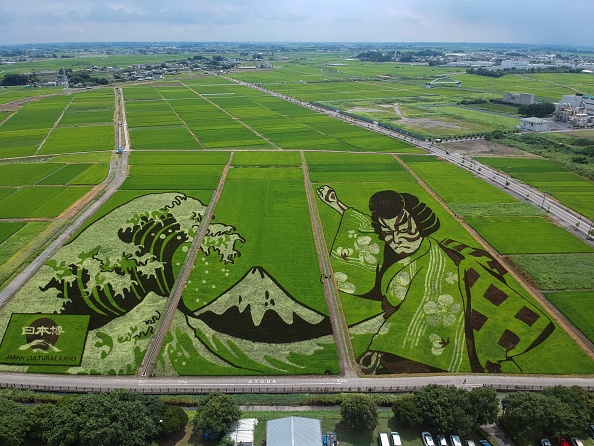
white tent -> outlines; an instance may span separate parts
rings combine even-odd
[[[267,431],[266,440],[267,446],[322,446],[321,420],[298,417],[288,417],[280,419],[270,420],[267,423]]]
[[[236,446],[253,446],[254,438],[254,429],[258,422],[258,420],[254,418],[248,419],[241,419],[237,422],[233,423],[230,429],[226,432],[225,436],[227,436],[234,440]]]

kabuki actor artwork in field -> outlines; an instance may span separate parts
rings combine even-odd
[[[523,371],[516,361],[522,355],[540,346],[555,331],[555,326],[548,316],[509,285],[509,275],[502,265],[487,252],[447,238],[439,238],[440,221],[431,209],[414,195],[388,190],[375,192],[369,199],[368,213],[348,206],[347,200],[338,196],[332,187],[326,185],[316,189],[320,200],[340,214],[341,219],[331,246],[331,258],[335,280],[343,298],[350,296],[361,300],[358,311],[365,312],[365,301],[370,314],[360,322],[350,326],[357,361],[363,373],[376,374],[438,372],[519,373]]]

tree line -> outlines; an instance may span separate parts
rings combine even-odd
[[[8,446],[21,446],[31,440],[49,446],[132,446],[157,445],[156,441],[182,434],[188,422],[186,411],[178,406],[164,404],[159,397],[140,394],[126,390],[116,390],[109,393],[63,396],[53,403],[42,403],[27,405],[13,401],[4,395],[0,396],[0,444]],[[412,429],[427,429],[441,432],[465,435],[483,425],[497,421],[514,437],[539,438],[547,434],[558,438],[584,435],[586,425],[594,419],[594,396],[580,387],[550,387],[539,393],[520,391],[508,394],[500,402],[496,390],[488,387],[477,387],[469,391],[462,388],[430,385],[413,392],[396,397],[392,406],[395,421],[398,425]],[[232,395],[212,393],[198,403],[192,425],[193,436],[208,436],[217,446],[232,446],[233,442],[225,433],[242,415],[238,402]],[[341,422],[357,432],[373,430],[379,423],[377,399],[367,394],[341,394],[336,396],[340,403]]]
[[[421,428],[450,433],[466,434],[483,425],[498,421],[513,437],[539,438],[546,434],[555,437],[570,437],[584,435],[587,424],[594,420],[594,395],[577,386],[569,387],[557,386],[546,389],[539,393],[526,391],[520,391],[508,394],[500,402],[494,389],[486,387],[475,388],[470,391],[462,388],[430,385],[397,399],[392,408],[395,420],[402,426],[417,429]],[[364,429],[373,430],[378,424],[377,406],[368,395],[353,395],[345,398],[341,405],[342,420],[347,425],[355,429]]]

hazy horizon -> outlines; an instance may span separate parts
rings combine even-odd
[[[594,46],[590,29],[594,20],[594,8],[585,0],[575,0],[563,4],[561,8],[557,2],[530,0],[489,2],[485,0],[371,0],[365,3],[351,0],[291,0],[221,0],[215,2],[180,0],[166,4],[155,0],[115,0],[107,2],[92,0],[82,3],[66,0],[48,3],[36,0],[0,5],[0,45],[60,43],[115,42],[348,42],[356,43],[393,42],[487,43],[574,46]]]

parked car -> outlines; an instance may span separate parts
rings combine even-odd
[[[551,446],[551,442],[546,438],[544,438],[540,440],[540,442],[541,446]]]
[[[391,432],[390,434],[391,446],[402,446],[402,444],[400,436],[398,432]]]
[[[572,439],[571,437],[571,442],[572,446],[583,446],[583,445],[582,441],[578,438],[577,437],[573,437]]]
[[[486,440],[480,440],[479,443],[482,446],[491,446],[491,444]]]
[[[446,440],[445,436],[440,434],[436,436],[438,446],[448,446],[448,444]]]
[[[593,439],[594,437],[594,424],[588,424],[587,428],[588,430],[588,432]]]
[[[450,440],[451,446],[462,446],[461,440],[460,440],[459,436],[455,435],[451,435],[450,438]]]
[[[378,446],[390,446],[389,438],[387,433],[381,432],[378,437]]]
[[[465,446],[475,446],[475,442],[471,440],[465,440]]]
[[[557,445],[560,446],[570,446],[568,442],[563,438],[558,438],[557,441]]]
[[[432,437],[429,432],[422,432],[421,437],[422,435],[423,444],[426,446],[435,446],[435,444]]]

